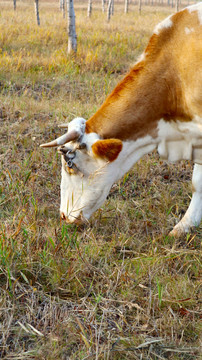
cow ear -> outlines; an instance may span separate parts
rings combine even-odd
[[[107,139],[105,140],[99,140],[95,142],[92,146],[92,150],[95,155],[99,157],[104,158],[109,161],[111,162],[115,160],[118,156],[123,146],[122,141],[118,139]]]

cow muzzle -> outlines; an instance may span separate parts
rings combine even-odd
[[[64,213],[65,212],[61,212],[60,215],[62,220],[64,220],[69,224],[82,225],[86,223],[87,223],[87,221],[83,216],[82,214],[79,214],[79,216],[74,218],[70,220]]]

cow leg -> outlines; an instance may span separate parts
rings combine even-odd
[[[201,221],[202,217],[202,165],[196,164],[195,164],[193,173],[192,182],[193,191],[190,205],[184,216],[181,220],[174,228],[170,233],[170,235],[177,237],[178,237],[182,234],[189,232],[190,228],[199,225]]]

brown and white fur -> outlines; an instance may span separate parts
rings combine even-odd
[[[79,117],[69,123],[67,133],[58,139],[42,146],[59,146],[59,151],[62,155],[61,207],[60,208],[61,216],[69,222],[79,222],[89,218],[102,204],[106,198],[113,183],[122,177],[142,156],[151,152],[156,148],[163,158],[173,162],[184,159],[191,160],[195,163],[192,182],[193,186],[193,196],[189,207],[184,217],[173,229],[172,234],[176,236],[189,231],[191,227],[199,225],[202,217],[202,63],[202,3],[198,3],[183,10],[167,18],[156,27],[145,50],[140,59],[125,77],[115,88],[97,112],[87,121]]]

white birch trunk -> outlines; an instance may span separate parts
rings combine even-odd
[[[125,0],[125,13],[128,13],[128,10],[129,0]]]
[[[73,0],[67,0],[67,4],[68,20],[68,54],[70,54],[72,52],[76,53],[77,51],[77,40],[75,22],[75,18],[74,5]]]
[[[139,7],[138,8],[139,14],[141,14],[142,0],[139,0]]]
[[[64,0],[59,0],[59,9],[62,10],[62,1]]]
[[[111,9],[111,15],[114,15],[114,0],[112,0]]]
[[[102,0],[102,11],[104,14],[105,10],[105,0]]]
[[[39,0],[35,0],[35,11],[37,20],[37,24],[40,25],[39,9]]]
[[[13,0],[14,12],[16,9],[16,0]]]
[[[65,18],[65,0],[61,0],[62,4],[62,8],[63,18]]]
[[[92,0],[88,0],[88,4],[87,15],[89,17],[91,17],[92,11]]]
[[[179,10],[179,0],[176,0],[176,5],[175,3],[176,7],[176,12],[180,11]]]
[[[107,20],[110,21],[111,15],[112,0],[109,0],[108,4],[107,15]]]

